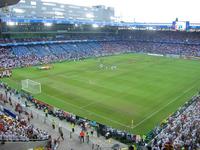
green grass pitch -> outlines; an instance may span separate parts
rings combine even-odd
[[[42,93],[34,97],[38,99],[64,110],[75,114],[110,126],[116,128],[138,134],[145,134],[157,125],[164,119],[174,112],[195,94],[196,94],[200,86],[200,61],[194,60],[173,59],[173,58],[158,57],[136,54],[123,54],[125,55],[112,56],[97,58],[92,58],[77,62],[72,61],[53,64],[53,69],[44,71],[39,70],[35,67],[23,68],[14,70],[12,78],[2,80],[11,86],[17,88],[21,88],[21,80],[30,79],[41,83],[42,87]],[[114,65],[118,66],[116,70],[107,69],[100,69],[99,65],[100,62],[107,66]],[[131,124],[133,119],[133,127]]]

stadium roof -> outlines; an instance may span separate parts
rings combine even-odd
[[[8,6],[17,4],[20,0],[0,0],[0,8],[2,8]]]

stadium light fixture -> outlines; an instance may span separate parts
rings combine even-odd
[[[56,11],[55,14],[57,16],[62,16],[65,15],[61,12]]]
[[[14,8],[13,11],[17,13],[23,13],[26,12],[22,9]]]
[[[6,23],[8,26],[12,26],[19,25],[17,24],[19,23],[10,21]]]
[[[109,18],[112,20],[116,20],[116,18],[112,16]]]
[[[62,19],[64,19],[64,16],[55,16],[55,18]]]
[[[44,25],[48,27],[52,26],[52,23],[44,23]]]
[[[151,31],[156,30],[152,27],[146,27],[147,30],[153,30]]]
[[[88,14],[90,13],[86,14],[86,17],[89,18],[94,18],[94,15],[92,14]]]
[[[138,28],[134,27],[131,27],[132,30],[136,30]]]
[[[98,28],[100,26],[97,24],[93,24],[92,27],[94,28]]]

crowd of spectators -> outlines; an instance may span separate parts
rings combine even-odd
[[[128,30],[124,31],[124,30],[120,32],[120,37],[125,39],[127,38],[138,41],[143,41],[160,42],[173,43],[184,44],[182,43],[189,44],[200,44],[200,37],[199,32],[190,32],[172,31],[156,31],[136,30],[131,30],[133,31]]]
[[[17,96],[18,98],[22,98],[20,94],[17,90],[9,88],[6,84],[2,83],[0,83],[0,91],[1,89],[0,96],[0,143],[3,145],[8,143],[9,142],[26,142],[42,142],[41,147],[37,147],[36,149],[41,150],[45,149],[52,150],[56,150],[55,146],[58,146],[57,140],[54,139],[45,131],[35,127],[34,125],[34,121],[33,120],[35,115],[32,114],[32,112],[27,112],[24,106],[23,106],[19,103],[16,101],[14,101],[12,96]]]
[[[200,55],[200,45],[188,44],[175,44],[165,43],[149,42],[127,41],[108,41],[90,42],[84,41],[86,42],[77,42],[57,44],[41,45],[14,46],[10,47],[4,47],[0,48],[0,68],[6,68],[21,67],[40,64],[44,64],[61,61],[68,60],[77,60],[86,58],[91,57],[98,57],[107,55],[111,55],[121,53],[128,53],[132,52],[137,53],[150,53],[168,55],[188,56],[199,57]]]
[[[15,90],[11,90],[13,89],[8,88],[8,86],[2,83],[0,83],[0,89],[5,89],[5,95],[4,97],[1,93],[0,96],[0,141],[6,142],[9,141],[13,142],[20,141],[20,142],[33,141],[47,140],[49,136],[48,133],[35,127],[34,126],[31,122],[30,124],[30,120],[33,116],[32,114],[24,113],[26,114],[25,116],[21,115],[22,111],[22,108],[19,103],[14,104],[11,99],[11,96],[13,92],[18,92]],[[4,106],[8,102],[11,107],[14,107],[14,110],[18,113],[14,113],[14,117],[13,115],[9,116],[7,115],[9,110],[4,108]]]
[[[190,150],[199,149],[200,147],[200,98],[196,97],[192,103],[192,104],[187,107],[183,107],[182,110],[176,111],[176,115],[169,117],[168,122],[166,126],[157,136],[152,142],[151,146],[155,149],[160,149],[163,147],[171,147],[175,149],[180,149],[182,148]]]
[[[60,40],[60,38],[64,40],[71,40],[75,39],[80,40],[86,40],[81,42],[72,42],[52,44],[44,44],[46,43],[36,45],[30,44],[18,46],[2,47],[0,49],[0,68],[6,68],[21,67],[40,64],[54,62],[58,61],[71,60],[81,59],[89,57],[96,57],[115,54],[116,53],[126,53],[130,52],[143,53],[153,53],[167,55],[169,54],[183,56],[189,56],[200,57],[200,37],[198,33],[194,32],[195,33],[164,31],[139,31],[121,31],[115,35],[107,35],[109,36],[87,34],[83,35],[74,34],[67,36],[58,38],[37,38],[29,39],[31,38],[23,39],[0,39],[1,43],[5,43],[30,42],[39,41]],[[98,41],[88,41],[92,39]]]
[[[0,126],[1,124],[0,133],[0,141],[5,141],[3,142],[9,141],[13,142],[20,141],[33,141],[46,140],[48,139],[48,135],[46,132],[34,127],[33,125],[28,123],[26,119],[22,118],[18,119],[16,119],[9,117],[2,112],[0,112]]]
[[[0,50],[0,68],[9,68],[9,64],[11,66],[13,66],[15,62],[15,56],[13,55],[12,54],[8,48],[1,47]]]

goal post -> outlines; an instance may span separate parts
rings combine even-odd
[[[23,90],[32,94],[40,94],[41,92],[41,84],[40,83],[29,79],[26,79],[21,81],[22,89]]]

